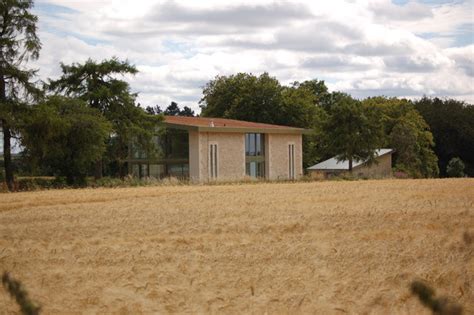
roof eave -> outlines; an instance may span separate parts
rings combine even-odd
[[[260,133],[283,134],[310,134],[313,132],[311,129],[293,128],[291,127],[273,128],[243,127],[221,127],[201,126],[182,124],[177,123],[163,122],[164,127],[190,131],[207,132],[232,133]]]
[[[320,168],[307,168],[307,170],[314,171],[348,171],[348,169],[336,169]]]
[[[264,128],[242,127],[220,127],[200,126],[197,131],[204,132],[211,132],[234,133],[262,133],[283,134],[304,134],[306,129],[294,128]]]

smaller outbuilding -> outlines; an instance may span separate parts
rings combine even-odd
[[[378,149],[376,152],[376,161],[370,165],[365,161],[353,161],[352,175],[357,177],[376,178],[392,177],[392,155],[394,151],[393,149]],[[338,161],[336,157],[332,158],[307,168],[309,175],[315,179],[326,179],[337,176],[341,176],[350,174],[349,169],[349,160],[342,160]]]

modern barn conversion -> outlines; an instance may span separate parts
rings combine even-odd
[[[354,161],[352,171],[352,175],[358,177],[383,178],[392,176],[392,155],[394,151],[393,149],[378,149],[376,152],[376,158],[375,163],[369,165],[364,161]],[[319,179],[327,179],[336,176],[344,175],[349,173],[349,160],[339,160],[335,157],[334,157],[307,168],[308,172],[312,178]]]
[[[157,138],[162,152],[153,159],[148,158],[146,154],[137,150],[130,150],[128,162],[129,173],[138,177],[153,177],[160,178],[170,176],[181,178],[188,178],[193,181],[228,180],[238,180],[248,177],[259,178],[271,180],[296,179],[303,175],[302,160],[302,135],[306,130],[300,128],[219,118],[188,117],[178,116],[165,116],[164,122],[165,132]]]

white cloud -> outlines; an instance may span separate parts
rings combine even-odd
[[[346,91],[359,97],[381,95],[418,97],[424,95],[448,96],[473,102],[473,82],[474,46],[447,47],[456,42],[459,27],[472,22],[472,1],[437,6],[412,2],[402,6],[393,5],[389,0],[329,1],[191,1],[100,0],[42,0],[37,2],[40,21],[40,36],[44,46],[37,64],[42,78],[59,76],[60,72],[59,63],[83,62],[88,58],[99,60],[116,56],[137,65],[140,72],[129,80],[133,90],[139,92],[139,101],[143,106],[156,105],[167,106],[172,99],[197,111],[203,85],[217,75],[227,75],[239,72],[261,73],[266,71],[275,76],[283,83],[315,78],[327,80],[329,88]],[[64,6],[76,11],[55,13],[55,8],[46,4]]]

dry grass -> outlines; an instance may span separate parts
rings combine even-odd
[[[357,313],[368,314],[429,314],[411,294],[408,286],[413,279],[423,279],[442,294],[464,305],[466,314],[474,314],[474,243],[467,241],[474,236],[474,179],[452,179],[447,180],[394,180],[314,183],[160,187],[44,191],[12,194],[0,194],[0,272],[6,270],[23,282],[33,299],[41,303],[44,313],[223,313],[308,313],[331,314]],[[0,289],[0,313],[17,312],[17,307],[4,291]]]

